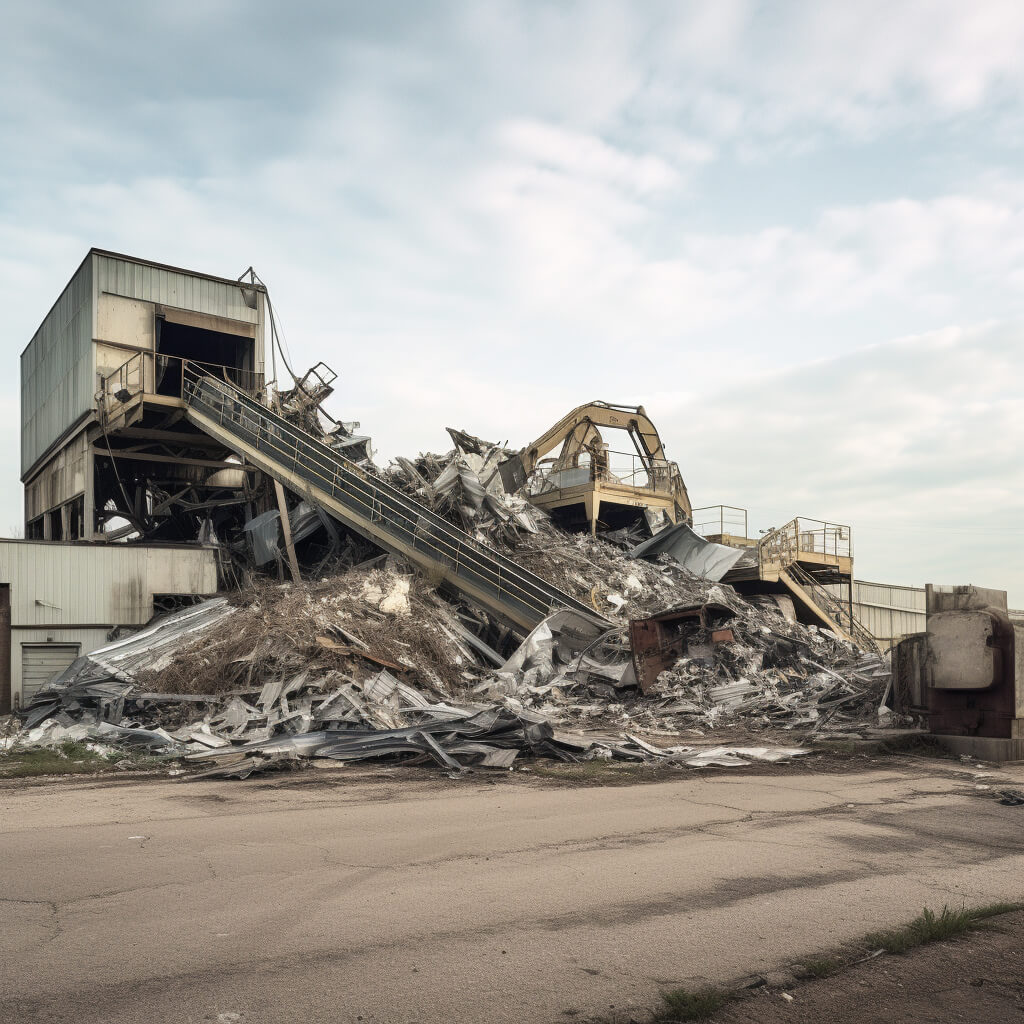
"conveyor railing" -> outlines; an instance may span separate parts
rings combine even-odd
[[[187,414],[197,426],[233,447],[268,474],[294,487],[296,477],[310,489],[310,497],[319,501],[345,524],[387,550],[405,555],[428,573],[445,580],[462,593],[523,628],[531,629],[556,607],[568,607],[594,618],[594,611],[541,579],[503,554],[484,545],[389,484],[372,475],[227,382],[209,375],[203,368],[187,362],[184,368],[182,394]]]

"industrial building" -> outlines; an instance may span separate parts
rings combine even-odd
[[[181,520],[170,514],[160,523],[162,500],[185,489],[199,503],[222,481],[215,476],[218,469],[237,470],[224,447],[183,421],[180,402],[184,362],[190,359],[256,391],[263,385],[265,293],[264,287],[192,272],[92,248],[40,325],[21,357],[21,478],[24,485],[26,537],[44,540],[92,539],[104,534],[104,526],[115,519],[150,539],[195,540],[195,535],[183,537]],[[120,396],[117,423],[106,417],[104,397]]]
[[[924,630],[926,619],[926,592],[924,587],[913,587],[854,580],[852,588],[853,613],[879,643],[884,651],[905,637]],[[832,592],[841,597],[839,588],[834,588]]]
[[[374,469],[368,440],[321,409],[334,375],[320,364],[288,391],[267,387],[266,356],[274,363],[274,316],[266,289],[251,270],[236,281],[93,248],[86,256],[21,355],[21,460],[26,541],[0,542],[0,604],[7,603],[8,680],[0,676],[0,708],[24,702],[52,674],[107,640],[113,629],[146,623],[165,598],[214,593],[247,543],[275,558],[283,575],[285,548],[293,580],[300,579],[299,564],[322,566],[339,547],[339,529],[375,550],[399,554],[508,627],[529,631],[556,605],[585,609],[495,548],[436,514],[445,488],[468,477],[452,472],[431,483],[406,459],[409,481]],[[748,538],[746,511],[723,506],[692,510],[677,464],[668,461],[656,430],[642,409],[595,402],[576,410],[512,459],[496,449],[485,457],[479,439],[453,432],[468,447],[459,458],[496,459],[487,480],[510,477],[533,504],[556,516],[581,504],[589,530],[625,528],[640,514],[665,517],[693,542],[732,550],[723,580],[744,594],[774,594],[792,602],[800,619],[882,649],[924,627],[924,590],[854,581],[851,530],[845,526],[798,518],[758,539]],[[597,427],[630,432],[636,450],[627,473],[612,470],[612,453]],[[564,449],[554,465],[559,491],[553,496],[550,466],[542,474],[539,460],[560,442]],[[474,492],[458,507],[497,508]],[[311,536],[324,538],[305,561],[300,543]],[[565,493],[567,473],[575,473],[572,493]]]
[[[234,495],[245,481],[230,450],[182,420],[180,400],[184,361],[192,360],[251,388],[263,383],[265,291],[259,283],[232,281],[91,248],[21,355],[21,478],[24,485],[25,540],[0,540],[0,713],[25,704],[42,684],[80,655],[103,645],[118,627],[138,627],[173,600],[217,592],[218,550],[199,542],[200,524],[213,521],[226,488]],[[106,396],[118,395],[116,420],[107,414]],[[114,543],[124,535],[144,539],[144,543]]]
[[[217,587],[217,551],[210,546],[151,545],[56,542],[2,539],[0,543],[0,714],[25,705],[50,677],[66,668],[77,657],[104,645],[118,627],[137,628],[150,620],[155,612],[185,597],[215,594]]]

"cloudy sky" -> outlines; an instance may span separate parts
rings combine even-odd
[[[964,582],[1009,589],[1012,604],[1024,605],[1024,4],[1016,0],[759,3],[748,1],[327,3],[220,0],[86,4],[37,0],[8,8],[0,44],[0,296],[4,317],[0,410],[10,441],[0,456],[0,528],[20,526],[17,356],[90,244],[234,278],[252,263],[270,287],[295,364],[326,360],[341,373],[331,412],[364,423],[384,463],[392,454],[446,449],[445,425],[520,446],[586,399],[645,404],[681,467],[696,506],[724,502],[749,507],[753,531],[801,514],[853,524],[859,576],[890,583]]]

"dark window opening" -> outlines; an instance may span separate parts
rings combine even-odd
[[[41,515],[29,521],[26,526],[26,538],[33,540],[40,540],[44,539],[44,516]]]
[[[84,535],[84,494],[73,499],[67,504],[68,514],[68,539],[81,539]]]
[[[63,528],[62,511],[59,507],[46,513],[46,518],[49,524],[48,537],[45,539],[54,540],[60,540],[64,539]]]
[[[200,603],[204,600],[203,595],[187,594],[153,594],[153,619],[177,612]]]
[[[253,363],[254,339],[232,334],[169,322],[162,317],[156,317],[156,394],[180,397],[182,384],[182,360],[190,360],[211,367],[228,367],[243,372],[227,375],[236,383],[248,389]]]

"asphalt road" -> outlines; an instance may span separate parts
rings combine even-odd
[[[976,785],[1024,782],[1021,768],[978,780],[969,765],[903,760],[863,773],[688,774],[670,783],[566,789],[548,784],[424,781],[394,774],[371,781],[350,772],[308,773],[274,782],[81,781],[0,787],[3,890],[0,899],[0,1021],[106,1024],[176,1022],[547,1022],[653,1004],[661,988],[704,980],[718,982],[769,969],[944,903],[1019,899],[1024,893],[1024,809],[1001,806]]]

